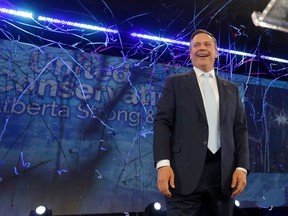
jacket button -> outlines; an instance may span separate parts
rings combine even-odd
[[[203,145],[207,146],[208,142],[206,140],[205,142],[204,140]]]

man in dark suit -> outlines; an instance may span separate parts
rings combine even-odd
[[[167,77],[157,107],[154,124],[154,143],[153,147],[155,163],[158,171],[158,190],[165,195],[168,216],[196,216],[200,215],[215,216],[232,216],[234,203],[233,198],[242,192],[246,185],[246,178],[249,168],[249,158],[248,135],[245,115],[238,89],[236,85],[217,76],[214,70],[214,62],[218,55],[217,42],[211,33],[204,30],[198,29],[192,35],[190,41],[190,56],[193,66],[192,72],[174,75]],[[210,94],[206,88],[207,82],[210,89]]]

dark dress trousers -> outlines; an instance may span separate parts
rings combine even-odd
[[[169,159],[175,175],[175,193],[186,195],[191,194],[197,186],[201,177],[205,162],[207,152],[208,132],[208,126],[202,97],[194,70],[191,72],[179,74],[167,77],[165,84],[162,90],[162,94],[159,100],[154,122],[154,143],[153,147],[155,163],[164,159]],[[237,86],[233,83],[216,76],[219,95],[219,105],[220,127],[221,133],[220,137],[221,143],[221,182],[224,195],[230,195],[232,191],[231,184],[232,174],[237,166],[249,169],[249,160],[248,135],[245,114]]]

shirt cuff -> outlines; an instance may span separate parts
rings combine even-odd
[[[158,170],[160,167],[169,166],[170,166],[170,161],[167,159],[163,159],[165,160],[161,160],[157,162],[156,167]]]
[[[247,174],[248,173],[246,169],[241,167],[237,167],[236,170],[240,170],[246,173]]]

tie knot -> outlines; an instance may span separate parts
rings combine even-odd
[[[204,72],[203,74],[204,78],[209,78],[210,77],[210,73],[206,72],[207,73]]]

